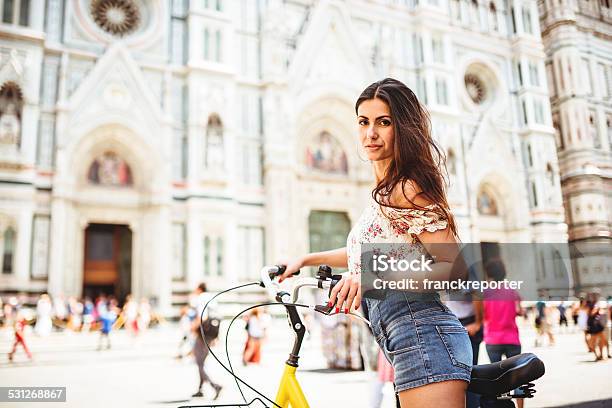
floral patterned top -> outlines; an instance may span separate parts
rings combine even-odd
[[[416,237],[424,231],[431,232],[446,229],[448,221],[433,211],[435,204],[427,205],[426,210],[414,209],[397,209],[389,207],[384,207],[384,213],[380,206],[371,196],[368,205],[347,237],[348,270],[352,274],[361,274],[361,244],[368,243],[399,243],[418,244],[405,246],[405,250],[418,251],[426,255],[426,251]],[[389,254],[398,258],[407,257],[406,254]]]

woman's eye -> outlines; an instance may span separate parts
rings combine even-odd
[[[378,123],[382,126],[388,126],[392,123],[390,121],[386,119],[383,119]]]
[[[366,126],[367,124],[367,120],[361,119],[363,120],[359,120],[358,124],[361,126]]]

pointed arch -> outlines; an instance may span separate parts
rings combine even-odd
[[[12,274],[14,271],[14,260],[16,237],[16,231],[12,226],[8,226],[3,233],[2,258],[2,274]]]

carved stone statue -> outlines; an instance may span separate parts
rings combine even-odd
[[[224,168],[224,151],[222,130],[218,128],[214,128],[209,130],[207,134],[206,159],[206,167],[210,169],[214,169],[218,170]]]
[[[205,167],[210,170],[222,170],[225,168],[224,159],[223,125],[219,117],[215,113],[209,117],[206,132],[206,141],[204,161]]]

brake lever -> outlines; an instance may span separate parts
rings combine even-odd
[[[332,311],[334,307],[333,306],[329,307],[326,305],[316,305],[315,307],[315,311],[317,311],[328,316],[333,315],[339,314],[343,315],[343,313],[332,313]],[[351,312],[347,315],[353,316],[364,322],[366,325],[371,326],[371,325],[370,321],[366,319],[366,318],[355,312]]]
[[[316,305],[315,307],[315,311],[319,312],[326,315],[330,315],[332,310],[334,309],[334,306],[329,306],[326,304],[322,305]]]
[[[332,275],[332,271],[330,267],[326,265],[321,265],[318,271],[317,276],[320,282],[327,281],[327,280],[331,281],[328,293],[328,299],[331,295],[331,292],[337,283],[342,279],[342,275]],[[328,305],[328,303],[321,305],[316,305],[315,310],[326,315],[330,315],[336,304],[337,300],[332,305]]]

